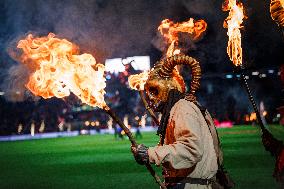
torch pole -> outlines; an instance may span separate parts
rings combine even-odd
[[[151,108],[149,107],[148,103],[145,98],[143,91],[144,90],[139,90],[139,94],[144,105],[146,109],[149,113],[152,118],[157,126],[159,126],[159,124],[160,124],[158,119]]]
[[[137,147],[138,144],[137,143],[131,132],[124,124],[116,115],[107,105],[103,108],[106,113],[111,116],[114,121],[123,129],[125,133],[128,137],[132,145]],[[147,164],[145,164],[146,167],[150,173],[154,178],[157,184],[158,183],[161,187],[162,189],[166,189],[166,187],[162,181],[161,181],[159,177],[155,172],[154,170],[148,162]]]
[[[265,148],[268,151],[274,156],[277,158],[283,147],[283,142],[279,140],[276,139],[265,127],[261,118],[260,112],[259,111],[252,94],[250,89],[246,78],[244,74],[244,69],[242,66],[240,70],[240,75],[241,81],[245,88],[248,95],[250,101],[256,114],[258,122],[262,131],[262,141]]]

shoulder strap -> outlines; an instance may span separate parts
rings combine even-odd
[[[204,118],[207,124],[209,130],[211,134],[213,141],[214,149],[217,156],[217,160],[218,166],[222,165],[223,161],[223,155],[222,151],[220,147],[220,142],[219,138],[215,125],[211,116],[208,111],[207,111],[205,107],[202,106],[197,103],[194,104],[200,109],[200,110],[203,115]]]

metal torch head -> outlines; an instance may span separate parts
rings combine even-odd
[[[162,105],[166,103],[168,99],[169,92],[172,90],[176,90],[182,93],[185,93],[185,83],[183,78],[178,72],[175,67],[178,65],[188,65],[191,69],[191,76],[192,76],[191,80],[190,89],[189,93],[186,98],[191,101],[196,102],[196,98],[195,94],[197,90],[198,90],[200,86],[201,70],[199,63],[193,58],[185,55],[174,55],[174,56],[167,58],[156,63],[154,67],[150,72],[147,80],[145,86],[146,93],[150,102],[150,107],[155,111],[161,111]]]
[[[167,102],[168,98],[168,93],[169,95],[170,90],[175,89],[182,93],[186,92],[185,91],[185,84],[183,79],[181,75],[174,69],[170,77],[165,77],[160,75],[159,73],[161,69],[162,65],[161,64],[157,64],[151,71],[145,85],[145,90],[149,101],[149,105],[154,111],[158,112],[160,111],[163,104]]]

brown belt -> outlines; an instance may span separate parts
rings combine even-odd
[[[195,184],[204,185],[208,185],[213,184],[211,183],[215,182],[215,179],[213,178],[207,179],[197,178],[185,177],[187,178],[181,177],[166,177],[165,180],[166,183],[186,183]]]

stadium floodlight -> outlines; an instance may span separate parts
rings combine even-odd
[[[128,62],[131,62],[131,66],[136,70],[146,71],[150,70],[150,57],[148,56],[134,56],[132,57],[128,57],[126,58]]]
[[[122,61],[122,58],[114,58],[112,59],[106,59],[105,64],[105,69],[107,72],[114,73],[124,72],[125,71],[125,67]]]
[[[233,77],[233,75],[229,74],[227,75],[226,76],[227,79],[232,79]]]
[[[124,59],[120,58],[108,59],[106,59],[105,64],[105,69],[107,72],[114,73],[124,72],[125,70],[125,65],[130,63],[134,70],[137,70],[146,71],[150,70],[150,57],[148,56],[134,56],[132,57],[128,57]]]
[[[254,71],[253,73],[252,71],[252,75],[256,76],[260,74],[259,73],[258,71]]]

